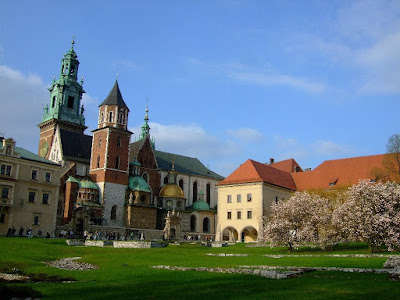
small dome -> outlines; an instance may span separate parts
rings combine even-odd
[[[210,210],[209,204],[202,200],[197,200],[193,205],[193,207],[192,205],[193,210],[198,211],[202,211],[200,210],[205,211],[206,209],[206,211]]]
[[[84,178],[81,182],[80,180],[79,187],[82,188],[91,189],[98,190],[98,189],[97,185],[93,182],[89,180],[85,179]]]
[[[179,185],[175,184],[165,184],[162,188],[159,194],[159,197],[163,197],[163,198],[167,197],[172,198],[185,198],[184,195],[184,193],[182,189]]]
[[[147,183],[142,176],[130,176],[129,179],[129,183],[128,185],[130,190],[134,191],[151,192],[149,187]]]

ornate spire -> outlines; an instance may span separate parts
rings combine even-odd
[[[144,121],[144,123],[142,127],[142,133],[141,131],[140,139],[142,139],[146,137],[146,136],[150,134],[150,127],[148,123],[149,119],[148,114],[148,105],[146,105]]]

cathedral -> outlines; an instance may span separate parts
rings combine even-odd
[[[143,237],[147,239],[182,239],[188,237],[194,237],[202,239],[214,237],[216,225],[217,191],[216,184],[224,178],[205,167],[198,159],[156,150],[154,138],[150,136],[148,107],[145,111],[144,124],[136,141],[131,142],[132,132],[127,128],[130,110],[123,98],[117,80],[106,98],[99,106],[97,128],[92,131],[92,135],[86,134],[84,108],[81,103],[83,92],[83,79],[78,81],[79,61],[72,42],[71,49],[62,57],[59,77],[54,79],[50,88],[50,103],[44,107],[43,118],[38,126],[40,130],[39,155],[62,166],[57,214],[57,231],[73,231],[75,235],[82,236],[84,232],[117,232],[118,236]]]

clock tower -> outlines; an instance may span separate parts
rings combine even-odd
[[[74,50],[74,41],[72,41],[71,49],[64,55],[61,61],[61,68],[59,78],[53,80],[51,87],[49,88],[50,96],[50,103],[44,107],[42,121],[38,126],[40,129],[39,155],[51,160],[50,152],[57,135],[57,130],[61,128],[66,130],[82,134],[87,127],[85,126],[84,109],[81,105],[82,96],[85,91],[83,89],[83,79],[78,83],[78,74],[79,62],[76,54]]]

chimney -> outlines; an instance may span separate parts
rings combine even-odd
[[[274,162],[274,158],[270,158],[270,164],[273,164]]]

